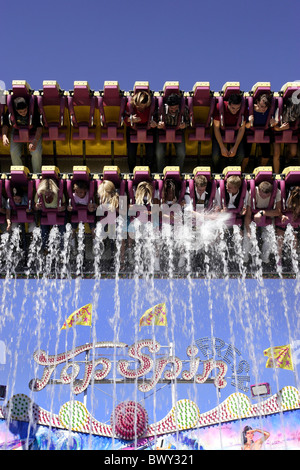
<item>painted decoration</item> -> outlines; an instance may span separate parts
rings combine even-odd
[[[239,393],[233,394],[216,408],[201,414],[196,404],[187,399],[178,401],[162,421],[148,426],[145,431],[146,411],[136,403],[122,402],[113,410],[126,414],[128,419],[127,428],[119,425],[113,434],[111,425],[106,429],[103,422],[100,434],[99,424],[93,428],[93,420],[83,404],[77,401],[68,402],[62,406],[58,417],[35,406],[39,413],[37,421],[25,421],[33,404],[28,397],[21,394],[12,397],[6,407],[0,410],[0,449],[67,450],[137,450],[241,450],[245,448],[244,429],[251,429],[253,440],[250,447],[269,450],[300,450],[299,428],[300,424],[300,395],[298,390],[291,386],[286,386],[281,392],[253,406]],[[130,435],[128,431],[134,427],[134,421],[127,411],[136,409],[142,423],[138,425],[140,437],[136,436],[131,440],[128,439]],[[8,416],[11,411],[9,422],[4,416]]]
[[[207,412],[201,413],[194,402],[187,399],[178,401],[162,420],[155,423],[149,424],[146,410],[138,404],[131,402],[124,402],[115,408],[115,421],[109,424],[99,422],[92,416],[80,401],[71,401],[64,404],[57,415],[39,407],[23,394],[14,395],[4,407],[0,408],[0,419],[9,417],[18,421],[26,421],[52,427],[108,437],[121,437],[126,440],[125,434],[130,435],[126,430],[132,429],[129,424],[138,409],[139,423],[139,436],[151,437],[181,430],[210,426],[231,421],[268,415],[300,408],[300,393],[295,387],[287,386],[276,394],[258,403],[252,404],[247,396],[237,392],[231,395],[215,408]]]
[[[111,416],[111,425],[115,432],[116,436],[122,439],[129,440],[135,439],[141,437],[145,432],[147,428],[148,422],[148,416],[146,410],[138,403],[133,401],[121,402],[117,407],[116,407]]]

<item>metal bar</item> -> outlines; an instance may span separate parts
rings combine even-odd
[[[118,385],[133,384],[137,384],[148,383],[152,380],[148,379],[144,380],[138,379],[139,380],[131,379],[123,379],[110,379],[96,380],[89,382],[96,385],[105,384],[112,384],[116,383]],[[170,380],[161,379],[156,382],[162,384],[175,384],[173,383],[179,384],[198,384],[194,380],[186,380],[182,379]],[[52,385],[67,385],[59,379],[51,379],[48,383]],[[208,378],[203,384],[214,384],[214,378]],[[75,380],[73,383],[77,385],[81,385],[83,381],[81,380]]]

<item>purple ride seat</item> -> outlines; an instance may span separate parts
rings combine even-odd
[[[242,177],[241,167],[237,166],[232,166],[224,168],[223,173],[224,177],[223,177],[218,181],[218,185],[220,189],[220,195],[221,209],[227,207],[226,198],[226,182],[229,176],[235,175],[240,176],[242,180],[242,184],[240,190],[241,192],[238,207],[231,209],[226,209],[231,215],[231,217],[226,223],[228,226],[237,225],[241,226],[243,221],[242,217],[240,214],[243,208],[247,192],[247,183],[246,179]]]
[[[67,193],[69,200],[69,205],[71,205],[73,209],[73,213],[71,217],[71,223],[78,223],[80,222],[85,223],[95,223],[95,213],[92,214],[88,212],[88,208],[86,205],[76,204],[73,194],[73,186],[76,181],[84,181],[88,183],[89,187],[89,202],[95,203],[95,196],[96,182],[92,178],[90,174],[90,170],[84,166],[73,166],[73,173],[66,181],[66,187]]]
[[[120,91],[118,82],[112,81],[106,81],[104,84],[104,90],[98,98],[98,106],[100,114],[101,134],[101,140],[110,141],[124,141],[124,135],[123,122],[126,103],[126,98],[122,92]]]
[[[67,127],[66,123],[67,111],[67,98],[56,81],[43,81],[43,89],[37,97],[38,108],[42,119],[44,129],[43,136],[44,141],[66,141],[66,133]]]
[[[196,211],[196,200],[195,187],[194,178],[198,175],[202,175],[206,177],[208,182],[208,184],[210,187],[210,193],[209,200],[207,205],[206,210],[208,210],[212,209],[215,196],[217,187],[217,183],[213,176],[212,176],[210,167],[196,167],[193,171],[193,177],[188,180],[189,191],[193,206],[193,210]]]
[[[282,212],[287,218],[288,216],[288,221],[281,222],[281,218],[277,217],[275,219],[275,225],[281,228],[285,228],[290,223],[294,228],[298,228],[300,225],[300,218],[294,220],[292,216],[292,211],[287,210],[287,198],[289,194],[289,190],[294,186],[300,186],[300,167],[287,167],[282,171],[281,178],[279,181],[279,185],[281,192],[281,198]]]
[[[152,184],[153,192],[153,197],[157,188],[158,188],[160,195],[163,181],[161,180],[157,180],[151,176],[150,167],[144,166],[136,166],[133,171],[133,175],[127,182],[127,193],[129,200],[129,204],[135,204],[135,190],[139,183],[147,181]],[[145,217],[144,223],[150,220],[147,213],[146,219]],[[147,210],[151,210],[150,206]],[[139,217],[141,221],[141,213]],[[132,221],[135,217],[131,217]]]
[[[0,129],[2,133],[2,128],[3,124],[4,116],[6,109],[6,96],[1,94],[1,89],[0,92]]]
[[[48,178],[53,179],[56,183],[59,189],[58,198],[58,206],[62,205],[64,192],[65,187],[63,178],[61,176],[57,167],[49,166],[42,166],[41,173],[41,177],[35,180],[35,186],[37,190],[42,179]],[[38,199],[42,206],[41,217],[40,221],[41,225],[65,225],[65,211],[60,211],[56,208],[46,208],[42,196]]]
[[[192,132],[189,133],[188,140],[201,142],[204,141],[211,141],[211,129],[213,122],[213,114],[215,107],[216,99],[214,95],[211,91],[209,82],[196,82],[193,88],[192,96],[187,96],[187,104],[189,108],[191,120],[190,124],[192,128]]]
[[[219,105],[220,125],[220,129],[223,136],[223,142],[226,144],[235,143],[236,135],[244,119],[245,105],[245,98],[246,97],[242,96],[242,100],[240,110],[239,109],[237,124],[234,126],[228,126],[224,121],[224,101],[228,99],[231,94],[241,94],[240,86],[239,82],[226,82],[222,88],[222,90],[219,95],[216,99]]]
[[[2,129],[4,121],[4,117],[6,113],[7,109],[6,100],[6,94],[5,92],[2,96],[2,92],[0,88],[0,137],[2,137]],[[4,147],[2,143],[2,139],[1,138],[0,145],[0,155],[9,155],[10,153],[9,145],[8,147]]]
[[[176,166],[168,166],[164,168],[163,173],[163,182],[168,178],[172,179],[176,183],[178,187],[180,187],[178,200],[177,203],[180,204],[184,198],[184,197],[186,190],[186,181],[182,176],[180,172],[180,167]],[[160,195],[160,200],[161,198],[161,193]]]
[[[10,172],[5,180],[5,189],[9,202],[11,210],[11,223],[31,223],[35,221],[33,210],[34,202],[34,188],[35,186],[31,176],[28,168],[21,166],[13,166],[10,168]],[[13,187],[17,187],[21,188],[27,196],[28,200],[27,205],[16,205],[13,198]],[[27,209],[32,210],[32,212],[28,214]]]
[[[95,112],[97,108],[97,99],[93,92],[90,88],[88,83],[84,81],[74,81],[74,90],[69,92],[68,101],[68,107],[70,115],[70,123],[73,128],[72,139],[75,140],[87,141],[95,139],[95,126],[94,124]]]
[[[262,209],[256,207],[255,195],[256,193],[256,188],[262,181],[266,181],[270,182],[273,186],[273,188],[267,210],[273,209],[274,204],[278,187],[278,180],[274,176],[273,172],[272,167],[258,167],[253,170],[253,173],[249,182],[250,197],[252,213],[252,216]],[[265,226],[269,225],[273,223],[273,219],[270,217],[262,216],[259,222],[255,222],[257,226]]]
[[[97,181],[97,193],[99,188],[99,187],[103,182],[103,181],[107,180],[111,181],[114,185],[120,197],[121,196],[125,196],[126,194],[126,181],[121,174],[119,168],[116,166],[104,166],[102,175],[99,175],[99,179]],[[113,214],[111,221],[112,223],[116,222]],[[109,214],[108,213],[108,218],[110,218]],[[120,205],[120,210],[121,208],[121,203]]]
[[[155,189],[155,180],[153,180],[148,166],[136,166],[133,171],[133,174],[127,182],[127,192],[129,199],[129,203],[134,205],[135,201],[135,195],[134,190],[138,185],[140,183],[144,181],[152,182],[153,188],[154,191]]]
[[[134,84],[134,88],[133,92],[134,94],[140,91],[146,91],[151,94],[151,101],[148,121],[147,124],[138,125],[134,124],[127,128],[127,132],[130,132],[130,141],[133,143],[153,143],[153,134],[149,134],[151,119],[153,119],[153,115],[155,110],[156,102],[156,98],[151,92],[148,82],[137,82]],[[131,103],[133,97],[129,95],[128,100],[130,116],[134,113],[133,107]]]
[[[271,86],[269,82],[258,82],[253,86],[251,91],[246,99],[246,103],[248,106],[248,115],[253,115],[254,109],[254,102],[258,99],[260,95],[265,94],[272,95],[271,104],[268,111],[268,117],[265,126],[254,126],[246,130],[247,143],[270,143],[270,135],[268,134],[269,128],[270,119],[274,116],[276,104],[276,99],[271,90]]]
[[[35,130],[33,128],[33,116],[36,105],[36,97],[27,82],[22,80],[16,80],[12,82],[12,90],[7,96],[7,105],[9,116],[9,122],[14,130],[14,134],[13,138],[14,142],[19,142],[23,143],[32,142],[34,138],[35,134]],[[16,122],[16,118],[15,113],[13,102],[16,97],[23,97],[26,101],[28,105],[28,110],[29,122],[28,126],[18,126]]]
[[[4,180],[0,178],[0,208],[2,208],[2,197],[4,186]],[[6,216],[5,212],[4,214],[0,212],[0,223],[2,224],[6,223]]]
[[[277,105],[279,117],[279,122],[281,125],[282,119],[283,107],[286,100],[291,97],[295,92],[299,100],[300,96],[300,82],[289,82],[282,86],[282,87],[278,97],[277,98]],[[279,132],[275,132],[275,143],[289,144],[290,143],[298,143],[299,139],[299,128],[300,120],[299,118],[293,122],[289,123],[289,129]]]
[[[183,117],[186,104],[185,98],[182,93],[179,87],[179,82],[165,82],[162,94],[157,98],[159,119],[163,121],[164,120],[165,110],[164,104],[165,100],[169,95],[174,94],[178,94],[181,98],[181,102],[179,106],[179,111],[177,125],[172,127],[166,125],[165,129],[158,129],[158,138],[160,143],[182,143],[182,131],[178,128],[181,122]]]

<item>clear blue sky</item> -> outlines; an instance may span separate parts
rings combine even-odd
[[[33,0],[24,1],[16,0],[13,4],[2,1],[1,14],[1,79],[10,89],[12,80],[26,79],[33,89],[41,89],[43,80],[57,80],[63,90],[73,89],[74,80],[88,80],[92,89],[101,90],[105,80],[118,80],[122,90],[130,90],[136,80],[149,80],[152,90],[161,90],[165,81],[178,80],[182,90],[190,91],[196,81],[210,81],[212,91],[219,91],[226,81],[239,81],[243,90],[247,91],[258,81],[270,81],[273,90],[278,91],[285,82],[300,79],[299,60],[299,18],[300,8],[298,0],[292,0],[287,3],[277,0],[253,0],[249,3],[241,0],[213,1],[191,0],[159,0],[149,1],[141,0],[113,1],[94,0],[78,1],[54,0],[50,3]]]

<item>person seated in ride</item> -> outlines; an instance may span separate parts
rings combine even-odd
[[[136,164],[136,160],[138,144],[130,141],[131,132],[130,131],[130,126],[135,127],[144,126],[149,124],[152,129],[156,128],[157,124],[153,119],[150,119],[151,95],[146,91],[139,91],[133,95],[131,103],[127,102],[125,114],[125,122],[127,126],[127,130],[126,134],[127,140],[127,151],[129,171],[132,174]],[[155,152],[154,133],[150,132],[153,138],[153,143],[145,143],[145,165],[149,167],[151,172],[154,172],[155,158]],[[130,113],[133,111],[134,114]]]
[[[263,93],[255,99],[253,107],[253,114],[249,115],[247,121],[245,125],[247,130],[253,127],[265,127],[269,117],[269,112],[271,104],[272,96],[269,94]],[[255,145],[259,145],[261,150],[261,160],[260,165],[265,166],[267,165],[271,154],[271,142],[267,143],[258,143]],[[251,151],[252,143],[246,143],[246,156],[243,163],[243,167],[246,168],[248,164]],[[269,124],[272,129],[276,122],[275,119],[271,118]],[[270,131],[265,132],[272,138]]]
[[[53,179],[49,178],[43,178],[40,183],[36,192],[34,202],[35,200],[35,210],[39,211],[43,211],[44,207],[47,209],[57,209],[58,212],[64,212],[66,209],[66,205],[65,196],[63,195],[61,200],[59,200],[59,189],[57,185]],[[42,241],[43,249],[45,249],[48,237],[51,227],[50,225],[45,225],[41,224]],[[65,224],[58,226],[61,236],[65,231]]]
[[[115,186],[114,183],[109,180],[103,180],[103,181],[98,188],[99,206],[97,207],[96,216],[102,216],[101,210],[105,204],[107,205],[110,212],[116,212],[119,207],[119,196],[118,191]]]
[[[76,205],[87,206],[88,213],[92,214],[97,210],[97,205],[89,200],[89,187],[87,182],[79,180],[74,183],[73,188],[73,198]],[[72,230],[72,237],[71,242],[73,249],[75,246],[75,239],[76,231],[79,224],[75,222],[71,222]],[[91,221],[89,224],[93,239],[94,235],[96,223]],[[67,210],[74,213],[75,208],[72,207],[70,198]]]
[[[300,102],[294,103],[292,98],[288,98],[283,108],[282,118],[282,122],[280,124],[278,109],[276,110],[275,117],[275,123],[274,128],[275,134],[290,129],[291,124],[298,120],[300,117]],[[273,169],[276,174],[279,174],[280,170],[280,165],[281,143],[277,142],[274,142],[273,159]],[[298,143],[290,143],[286,145],[288,149],[287,158],[287,165],[294,158],[297,156]]]
[[[174,226],[177,221],[182,223],[182,209],[185,205],[184,199],[180,200],[180,186],[177,181],[170,178],[166,178],[163,184],[161,196],[161,219],[162,227],[166,226],[170,227]],[[156,271],[160,270],[159,251],[158,245],[156,248],[156,254],[154,262],[154,267]],[[180,268],[184,266],[185,260],[183,256],[179,260],[178,267]],[[170,210],[165,211],[164,206],[167,205]]]
[[[118,190],[112,181],[108,180],[103,180],[101,184],[99,185],[97,193],[99,198],[99,204],[96,211],[96,215],[97,225],[100,223],[103,227],[102,226],[103,232],[108,235],[104,238],[111,240],[108,246],[106,244],[106,249],[110,250],[113,254],[114,246],[114,242],[116,238],[116,225],[117,217],[119,213],[119,206],[120,202]],[[121,253],[121,264],[124,260],[125,252],[125,243],[122,238]]]
[[[128,233],[127,246],[128,260],[130,263],[134,262],[133,249],[133,241],[135,237],[136,227],[134,220],[137,218],[141,224],[151,223],[154,231],[156,231],[159,227],[159,190],[153,188],[152,182],[148,181],[140,181],[136,187],[133,187],[133,196],[134,194],[133,204],[129,204],[129,215],[131,210],[136,214],[128,219],[128,228],[127,226]],[[156,217],[154,213],[152,219],[153,206],[155,205],[157,209]],[[137,206],[145,206],[144,210],[141,212]]]
[[[32,125],[35,132],[33,141],[28,146],[32,159],[32,167],[33,173],[40,173],[42,164],[42,133],[43,127],[40,121],[40,116],[36,107],[33,114]],[[10,146],[10,151],[12,163],[13,166],[23,166],[22,159],[23,142],[14,142],[13,135],[14,137],[14,128],[12,127],[9,138],[8,135],[10,125],[9,122],[9,110],[4,116],[2,135],[2,141],[4,146]],[[16,97],[13,102],[15,113],[16,124],[19,126],[29,126],[29,121],[28,104],[24,97]]]
[[[190,195],[189,185],[186,188],[186,192],[184,197],[185,203],[185,210],[189,208],[194,211],[194,206],[196,207],[197,211],[202,213],[212,208],[210,203],[211,191],[211,183],[207,179],[205,175],[195,175],[194,181],[194,185],[195,191],[194,190],[195,198],[195,203],[194,205]]]
[[[267,181],[262,181],[259,185],[255,187],[255,208],[254,210],[250,190],[247,195],[246,206],[246,212],[244,220],[245,231],[244,238],[245,262],[248,262],[249,256],[251,233],[251,229],[250,225],[252,221],[259,225],[261,224],[266,217],[270,219],[266,221],[266,225],[274,225],[274,218],[281,215],[281,192],[278,188],[274,194],[273,184]],[[270,235],[265,226],[261,226],[260,235],[263,243],[262,246],[262,260],[264,263],[268,263],[271,250]]]
[[[236,135],[235,142],[232,144],[230,149],[227,148],[227,144],[223,142],[223,139],[220,118],[219,103],[217,103],[213,116],[213,131],[212,148],[212,156],[213,170],[217,173],[221,172],[223,168],[229,165],[242,166],[242,170],[244,171],[245,166],[243,161],[245,156],[244,142],[245,126],[245,122],[246,112],[244,115],[244,119],[239,128]],[[224,99],[224,121],[225,127],[235,127],[238,122],[240,110],[242,103],[242,94],[231,94],[226,102]]]
[[[181,97],[177,94],[171,94],[166,99],[164,105],[164,113],[160,116],[156,116],[158,130],[163,130],[167,127],[173,127],[178,128],[181,133],[181,142],[174,143],[176,156],[171,159],[172,166],[179,166],[181,173],[183,170],[186,153],[184,129],[188,128],[190,121],[188,106],[185,106],[183,114],[181,117],[181,121],[179,124],[178,122],[181,112],[180,105],[181,107]],[[167,164],[166,143],[159,142],[159,134],[156,140],[156,168],[159,173],[162,173],[164,168]]]
[[[284,238],[284,234],[288,224],[292,224],[293,230],[293,248],[297,253],[298,245],[298,238],[300,231],[300,186],[294,186],[290,187],[287,196],[286,205],[286,209],[280,216],[280,220],[282,224],[285,224],[285,227],[280,226],[276,226],[276,231],[278,243],[279,255],[282,256],[282,250]]]
[[[31,214],[32,209],[28,207],[28,196],[21,187],[13,186],[12,191],[13,199],[15,206],[26,206],[26,212]],[[13,209],[8,200],[7,207],[8,215],[9,219],[7,221],[8,226],[7,227],[8,232],[19,226],[21,228],[24,248],[26,247],[26,232],[25,223],[21,223],[11,222],[11,216]],[[35,222],[30,222],[26,225],[28,225],[28,233],[31,234],[36,226]]]
[[[159,204],[159,191],[157,188],[154,192],[152,183],[148,181],[142,181],[137,185],[136,190],[134,187],[133,189],[135,197],[134,200],[135,204],[140,205],[144,205],[147,207],[148,215],[147,220],[150,220],[153,204]]]
[[[242,194],[242,180],[240,176],[236,175],[231,175],[226,179],[225,192],[225,201],[221,201],[221,192],[220,187],[217,189],[215,197],[214,206],[215,210],[221,212],[225,211],[236,210],[240,205],[240,201]],[[245,207],[245,200],[243,206],[239,215],[241,216],[245,215],[246,210]]]

